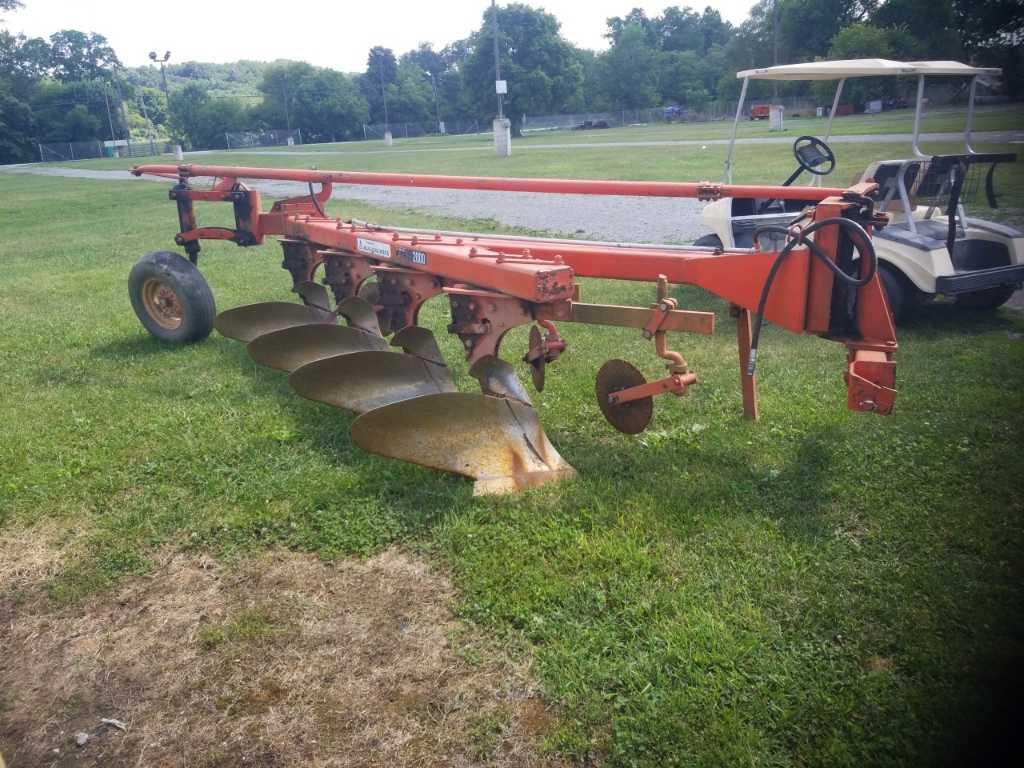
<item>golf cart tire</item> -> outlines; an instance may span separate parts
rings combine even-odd
[[[216,314],[215,301],[210,287],[196,266],[178,253],[166,251],[150,252],[141,257],[132,268],[128,281],[129,297],[134,310],[144,328],[155,338],[166,343],[180,345],[194,343],[206,338],[212,330]],[[150,295],[153,284],[171,292],[179,310],[176,318],[161,317],[155,309]]]
[[[896,268],[884,263],[879,263],[878,272],[886,297],[892,319],[894,324],[901,322],[906,316],[908,305],[909,293],[912,289],[908,284],[906,278]]]
[[[954,297],[955,305],[960,308],[971,310],[994,310],[1006,303],[1016,290],[1016,285],[1003,285],[981,290],[959,294]]]
[[[723,249],[723,244],[719,236],[715,234],[709,234],[701,237],[694,241],[693,245],[697,247],[710,247],[718,249]]]

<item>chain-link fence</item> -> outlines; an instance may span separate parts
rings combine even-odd
[[[263,130],[232,132],[225,133],[226,149],[279,146],[289,146],[303,143],[301,129],[269,129]]]
[[[413,138],[427,136],[472,134],[481,132],[481,123],[474,119],[469,120],[460,120],[416,122],[394,122],[387,124],[364,124],[362,138],[366,140],[383,139],[386,130],[390,130],[393,139],[406,138]],[[489,132],[491,128],[488,123],[483,130]]]
[[[176,145],[165,139],[123,140],[113,141],[100,141],[44,143],[37,144],[41,162],[63,162],[106,157],[128,157],[133,158],[175,153]]]
[[[556,130],[584,130],[682,122],[712,122],[733,119],[737,105],[737,101],[713,101],[694,107],[669,106],[641,109],[626,109],[595,112],[583,112],[552,115],[523,115],[522,120],[522,132],[536,132]],[[749,99],[744,107],[744,117],[749,118],[751,107],[758,104],[780,104],[784,106],[786,116],[791,117],[815,115],[817,106],[812,98],[804,97],[781,97],[767,100]]]

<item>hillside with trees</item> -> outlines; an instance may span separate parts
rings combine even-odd
[[[0,29],[0,163],[36,160],[36,143],[167,136],[194,148],[223,148],[226,132],[298,128],[307,142],[362,138],[364,123],[488,121],[494,114],[491,8],[486,8],[477,31],[438,50],[426,43],[400,54],[381,44],[369,49],[364,72],[344,73],[295,61],[214,63],[192,62],[166,64],[166,93],[158,66],[124,67],[101,33],[60,30],[46,38],[25,38]],[[517,132],[521,115],[668,106],[698,108],[712,101],[735,98],[739,86],[734,74],[741,69],[822,58],[889,57],[903,59],[957,59],[1002,67],[1010,96],[1019,98],[1024,64],[1024,0],[759,0],[743,23],[734,27],[711,7],[671,6],[651,18],[639,9],[606,20],[608,49],[597,52],[578,48],[564,37],[556,16],[525,4],[511,3],[497,8],[503,75],[510,87],[505,106]],[[0,0],[0,14],[17,14],[20,0]],[[807,84],[787,84],[785,93],[806,93]]]

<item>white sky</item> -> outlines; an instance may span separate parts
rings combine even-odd
[[[148,64],[148,51],[172,51],[171,62],[296,59],[349,72],[363,71],[370,46],[387,46],[398,54],[429,41],[438,49],[478,28],[489,0],[302,0],[292,3],[285,0],[23,0],[24,9],[5,13],[3,26],[31,37],[46,37],[63,28],[104,34],[125,66]],[[742,21],[757,0],[664,0],[652,3],[635,0],[525,0],[529,5],[545,8],[561,21],[563,35],[580,47],[604,49],[605,18],[625,15],[632,7],[642,7],[650,15],[658,15],[665,6],[690,4],[699,10],[710,4],[735,25]]]

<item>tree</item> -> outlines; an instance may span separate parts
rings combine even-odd
[[[648,18],[643,9],[639,8],[634,8],[623,17],[613,17],[606,19],[607,32],[604,36],[614,44],[618,43],[620,37],[627,28],[634,27],[641,29],[649,46],[653,48],[660,48],[658,25]]]
[[[504,98],[505,110],[512,123],[513,135],[519,135],[522,115],[557,112],[579,97],[582,80],[582,70],[570,44],[559,34],[560,24],[552,14],[520,4],[510,4],[496,9],[500,31],[498,45],[503,78],[508,82],[508,95]],[[491,20],[493,9],[488,7],[480,29],[471,36],[472,51],[464,64],[464,81],[468,96],[478,115],[494,114],[496,110]]]
[[[958,25],[952,0],[887,0],[871,15],[871,23],[879,27],[894,30],[912,31],[913,49],[909,51],[900,51],[901,58],[936,58],[959,59],[962,55]],[[985,6],[984,2],[975,5]],[[928,23],[921,23],[926,18]]]
[[[323,68],[314,68],[299,81],[294,102],[293,124],[302,131],[307,141],[344,139],[362,135],[360,126],[370,118],[368,106],[355,83],[343,73]]]
[[[655,20],[654,24],[661,50],[666,51],[693,51],[702,52],[704,45],[704,38],[701,26],[701,17],[689,7],[681,9],[677,6],[666,8],[661,17]]]
[[[962,44],[965,49],[973,51],[990,47],[998,47],[1010,45],[1020,45],[1024,29],[1024,0],[986,0],[982,3],[975,0],[953,0],[952,5],[956,28],[960,30]]]
[[[846,27],[833,37],[828,53],[828,59],[887,58],[894,58],[893,35],[891,31],[864,23],[858,23]],[[847,82],[843,91],[843,101],[852,103],[859,112],[868,101],[877,98],[888,98],[894,95],[897,84],[893,77],[877,77],[873,78],[857,78]],[[831,81],[815,84],[814,91],[819,103],[829,103],[834,95],[835,83]]]
[[[826,54],[832,40],[844,27],[867,18],[874,3],[867,0],[775,0],[778,1],[780,49],[779,63],[809,61]],[[771,16],[769,12],[763,21],[769,26],[766,32],[771,32]]]
[[[397,61],[392,50],[381,46],[376,46],[370,49],[367,60],[367,69],[359,80],[359,87],[361,92],[368,104],[371,117],[375,122],[385,122],[384,97],[382,91],[397,80]]]
[[[259,89],[263,95],[263,102],[258,111],[261,118],[269,127],[286,127],[300,129],[308,140],[346,138],[361,132],[360,127],[368,118],[368,107],[354,82],[344,74],[330,69],[314,67],[304,62],[277,62],[265,70]]]
[[[315,71],[313,66],[305,62],[287,61],[278,61],[266,69],[258,87],[263,97],[260,113],[271,128],[284,126],[289,129],[297,127],[293,120],[297,95],[304,79],[311,77]]]
[[[34,159],[34,142],[35,128],[33,114],[30,106],[13,95],[5,91],[0,82],[0,164],[28,161]]]
[[[709,101],[711,94],[707,82],[701,57],[694,50],[682,50],[661,54],[659,70],[659,90],[662,100],[686,106],[699,106]]]
[[[169,98],[170,126],[175,137],[189,143],[202,134],[203,128],[201,121],[203,115],[202,108],[206,106],[210,98],[205,90],[197,84],[190,84],[171,92]]]
[[[93,33],[85,33],[75,30],[62,30],[50,36],[50,65],[53,76],[64,82],[81,81],[96,79],[112,79],[116,70],[121,69],[121,64],[112,48],[108,45],[105,36]]]
[[[616,42],[601,59],[603,90],[611,105],[616,107],[637,108],[651,107],[659,103],[658,80],[658,53],[649,43],[649,37],[643,27],[636,23],[625,27],[618,32]]]

